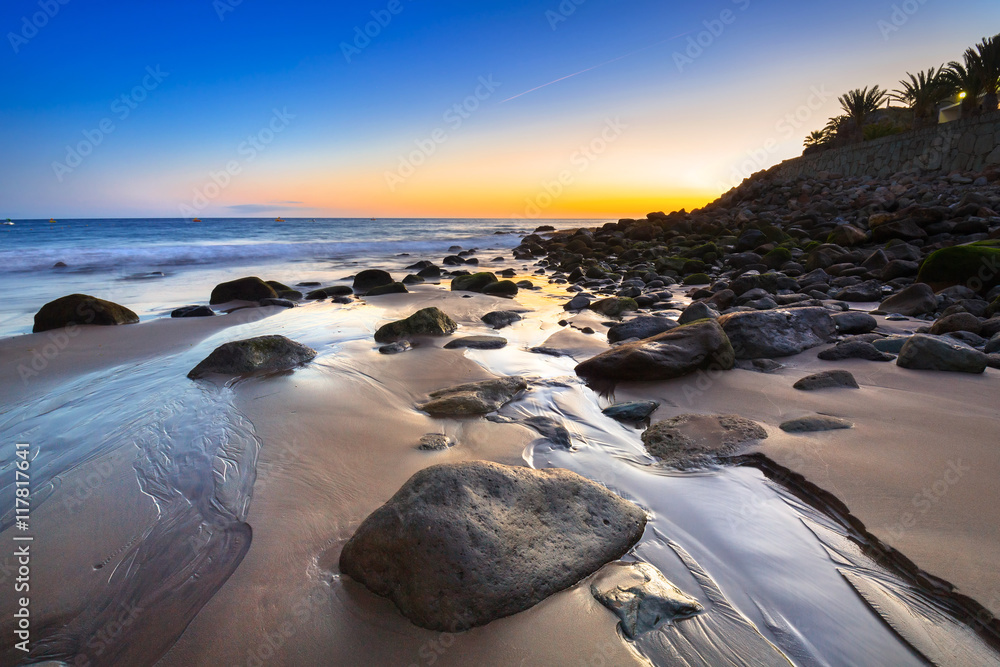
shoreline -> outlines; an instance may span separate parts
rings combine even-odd
[[[72,616],[88,596],[100,596],[102,568],[112,568],[169,515],[135,486],[133,424],[158,424],[132,396],[178,411],[155,445],[171,467],[196,454],[184,438],[223,416],[236,449],[215,460],[215,484],[188,488],[192,498],[231,497],[237,488],[220,481],[218,462],[233,456],[235,480],[248,479],[246,523],[254,529],[251,545],[174,638],[158,637],[169,648],[157,664],[235,663],[318,664],[357,657],[417,664],[460,664],[489,655],[494,664],[543,659],[645,664],[662,649],[620,640],[612,617],[578,584],[526,611],[460,635],[437,635],[414,627],[388,603],[337,574],[338,551],[366,516],[390,497],[414,472],[438,462],[485,460],[512,465],[570,467],[636,502],[650,513],[653,527],[631,557],[651,559],[676,582],[697,586],[657,535],[668,534],[705,565],[737,612],[774,647],[785,641],[768,620],[775,612],[808,625],[803,599],[760,573],[750,576],[740,568],[765,566],[768,544],[754,535],[759,530],[787,531],[789,577],[802,584],[818,577],[838,587],[809,591],[851,618],[885,656],[901,648],[840,575],[807,527],[813,519],[764,485],[764,475],[736,472],[726,466],[691,476],[662,473],[639,443],[641,430],[614,424],[598,413],[613,401],[656,400],[653,423],[686,413],[737,414],[761,423],[770,437],[740,454],[759,452],[842,502],[869,531],[934,578],[942,577],[994,614],[1000,613],[1000,577],[992,570],[1000,516],[989,490],[1000,469],[990,449],[1000,418],[985,400],[1000,388],[1000,375],[993,367],[976,376],[912,370],[850,358],[833,363],[817,358],[828,344],[777,359],[783,367],[769,373],[741,369],[655,382],[620,381],[605,398],[595,394],[576,377],[574,366],[610,348],[606,336],[616,317],[562,308],[571,296],[582,292],[613,296],[629,290],[630,275],[573,279],[558,260],[567,245],[602,231],[527,236],[512,260],[458,268],[473,271],[509,268],[539,289],[521,289],[514,300],[446,289],[448,280],[412,287],[410,293],[367,298],[344,305],[311,301],[292,308],[251,308],[209,318],[147,321],[122,327],[81,327],[34,378],[7,384],[0,395],[11,408],[0,423],[9,436],[63,448],[77,460],[52,463],[36,522],[50,535],[69,535],[62,512],[73,498],[76,553],[49,553],[39,564],[39,596],[54,599],[62,581],[78,581],[61,595],[60,607]],[[318,351],[316,361],[288,375],[215,385],[188,382],[182,374],[220,343],[266,333],[285,335]],[[458,334],[502,335],[509,340],[505,350],[446,350],[429,338],[401,356],[380,355],[371,335],[381,325],[435,304],[460,324]],[[492,419],[433,419],[416,407],[431,390],[504,375],[531,377],[530,392]],[[635,298],[655,298],[641,313],[677,318],[695,301],[710,302],[721,290],[695,284],[668,284],[650,277]],[[54,391],[53,406],[93,403],[92,425],[64,421],[67,431],[56,439],[40,430],[53,423],[32,411],[31,402]],[[46,333],[0,339],[0,371],[8,378],[53,336]],[[861,389],[800,392],[791,385],[805,375],[834,368],[852,371]],[[562,453],[521,422],[527,414],[562,417],[576,448]],[[789,434],[778,428],[787,419],[817,413],[849,419],[854,428],[817,434]],[[934,319],[893,320],[874,315],[877,335],[911,334]],[[487,311],[522,310],[525,319],[495,333],[478,319]],[[416,450],[421,435],[444,432],[460,444],[439,454]],[[622,235],[618,257],[654,246]],[[835,656],[836,631],[809,638]],[[852,314],[873,311],[879,302],[854,300]],[[649,218],[686,223],[706,212]],[[83,527],[109,521],[108,532],[88,537]],[[124,424],[96,448],[96,430]],[[270,642],[243,645],[235,637],[270,636]],[[702,244],[699,232],[688,232],[681,248]],[[113,498],[130,499],[130,512],[114,510]],[[593,255],[586,267],[623,260]],[[702,261],[718,280],[725,264]],[[121,546],[105,552],[90,538]],[[795,301],[760,311],[810,305]],[[841,299],[812,297],[830,307]]]

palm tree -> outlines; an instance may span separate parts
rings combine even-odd
[[[984,107],[985,111],[995,111],[998,106],[998,88],[1000,88],[1000,34],[990,38],[985,38],[973,48],[966,49],[965,56],[966,68],[973,71],[980,81],[981,92],[985,94]]]
[[[810,133],[804,141],[804,148],[810,148],[822,146],[826,144],[830,141],[831,137],[829,130],[825,128],[822,130],[817,130]]]
[[[912,109],[914,114],[913,125],[914,130],[922,125],[929,124],[937,105],[951,95],[954,89],[945,76],[945,69],[943,65],[937,68],[932,67],[925,72],[920,72],[916,75],[907,72],[908,80],[900,80],[901,88],[894,91],[890,94],[891,99],[904,103]]]
[[[856,89],[851,91],[839,98],[840,106],[854,123],[854,131],[857,141],[863,141],[863,129],[866,121],[889,97],[889,93],[876,85],[870,88]]]
[[[963,95],[961,99],[961,107],[962,117],[967,117],[976,114],[978,106],[978,98],[983,93],[982,80],[974,66],[968,67],[953,60],[949,65],[944,75],[946,81],[950,83],[954,91],[958,91]],[[968,51],[965,57],[968,58]]]

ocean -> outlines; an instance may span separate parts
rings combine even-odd
[[[565,229],[604,224],[605,220],[419,219],[302,219],[224,218],[194,222],[184,219],[131,219],[15,220],[13,225],[0,225],[0,271],[9,293],[0,312],[0,338],[30,332],[34,314],[42,304],[69,293],[81,292],[120,303],[134,310],[143,320],[163,316],[176,307],[190,303],[207,303],[211,289],[216,283],[246,275],[256,275],[290,284],[305,281],[328,283],[370,266],[400,272],[405,265],[424,259],[440,262],[453,246],[477,250],[479,258],[505,255],[540,224]]]

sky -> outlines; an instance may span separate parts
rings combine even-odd
[[[954,60],[979,39],[1000,32],[1000,4],[993,0],[719,0],[692,2],[641,0],[456,1],[392,0],[274,2],[269,0],[184,0],[142,3],[107,0],[7,0],[0,11],[0,218],[300,217],[619,218],[704,205],[754,172],[801,154],[803,138],[838,113],[837,97],[850,89],[876,84],[893,89],[906,74]]]

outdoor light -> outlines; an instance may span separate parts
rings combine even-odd
[[[965,99],[967,95],[967,93],[965,92],[960,92],[958,97],[960,98],[958,99]]]

